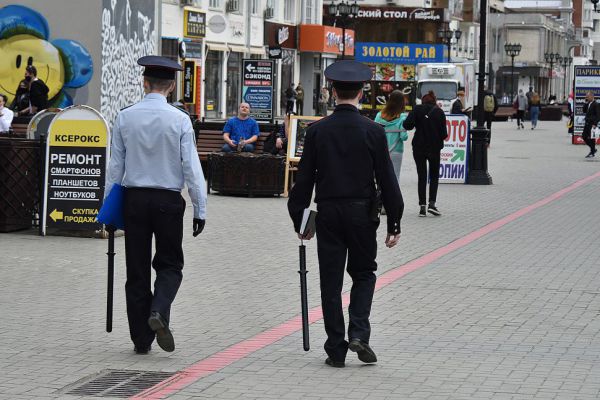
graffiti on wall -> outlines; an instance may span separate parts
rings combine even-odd
[[[69,39],[55,39],[49,42],[50,30],[46,17],[31,8],[19,5],[11,5],[0,8],[0,92],[5,93],[12,103],[19,86],[24,77],[25,69],[28,65],[33,65],[38,71],[37,77],[49,87],[49,107],[66,107],[73,104],[72,98],[65,89],[79,88],[86,85],[90,80],[93,74],[93,64],[91,55],[80,43]]]
[[[139,101],[144,95],[141,73],[142,69],[137,64],[137,59],[143,56],[157,54],[157,36],[154,19],[155,0],[103,0],[102,23],[102,64],[101,87],[101,112],[111,126],[120,109]]]

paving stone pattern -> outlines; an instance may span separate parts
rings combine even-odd
[[[379,357],[378,365],[364,366],[349,352],[346,369],[334,369],[324,365],[322,320],[311,325],[311,352],[304,353],[299,331],[169,396],[174,399],[600,399],[600,252],[597,245],[600,234],[600,177],[379,290],[374,297],[372,345]],[[133,355],[125,314],[123,237],[117,238],[114,332],[104,333],[106,278],[106,240],[36,236],[34,231],[0,235],[0,300],[3,322],[0,326],[0,399],[74,398],[60,389],[108,368],[176,372],[232,345],[286,321],[300,313],[296,239],[287,215],[285,198],[248,198],[210,195],[206,231],[196,239],[191,236],[191,207],[186,218],[184,281],[171,313],[177,350],[166,354],[156,346],[148,356]],[[494,186],[442,185],[437,199],[443,217],[417,218],[416,172],[408,145],[402,172],[402,189],[406,204],[401,243],[391,251],[380,244],[378,261],[380,273],[393,269],[556,192],[600,170],[600,162],[585,160],[586,146],[572,146],[563,122],[541,122],[537,130],[517,131],[511,122],[495,123],[489,162]],[[314,240],[307,247],[310,307],[319,305],[318,275]],[[379,229],[381,242],[386,233]]]

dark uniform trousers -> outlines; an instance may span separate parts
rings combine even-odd
[[[126,292],[127,311],[131,338],[135,345],[143,347],[152,343],[155,335],[147,323],[151,311],[157,311],[169,322],[170,308],[182,280],[182,270],[184,263],[182,244],[183,232],[183,218],[185,207],[185,201],[179,192],[167,190],[139,188],[127,188],[124,199],[125,241],[127,273]],[[151,290],[151,266],[155,269],[154,295]],[[155,239],[155,254],[152,260],[152,242],[153,234]]]
[[[589,146],[591,152],[594,152],[596,148],[596,141],[595,139],[591,137],[591,133],[593,126],[591,123],[586,122],[582,133],[582,137],[585,143],[585,144]]]
[[[348,335],[349,339],[357,338],[368,343],[370,338],[370,326],[369,319],[376,280],[376,233],[379,223],[371,221],[369,217],[369,200],[353,201],[320,201],[317,206],[318,212],[316,222],[317,245],[320,273],[321,297],[325,328],[328,337],[324,346],[326,352],[331,359],[338,361],[344,360],[348,349],[348,343],[345,339],[345,328],[341,294],[347,257],[347,270],[353,281],[350,297]]]

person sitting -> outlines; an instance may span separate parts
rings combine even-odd
[[[277,130],[272,133],[266,140],[264,146],[264,152],[269,154],[285,156],[287,152],[288,138],[287,138],[289,126],[290,116],[295,114],[293,113],[288,113],[285,117],[283,123],[277,127]]]
[[[253,152],[255,148],[255,142],[257,141],[260,134],[258,124],[250,115],[250,105],[244,102],[239,105],[238,115],[229,119],[223,129],[223,136],[225,143],[222,148],[223,152],[241,151],[246,152]]]
[[[0,94],[0,133],[9,131],[11,126],[14,115],[13,111],[10,110],[6,105],[8,98],[5,94]]]

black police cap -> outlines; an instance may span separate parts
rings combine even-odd
[[[145,67],[143,75],[146,76],[161,79],[173,80],[177,71],[182,71],[183,69],[180,64],[168,58],[160,56],[145,56],[137,60],[138,64]]]
[[[364,64],[353,60],[341,60],[329,65],[324,72],[326,78],[333,82],[333,86],[340,89],[344,89],[348,90],[359,89],[363,88],[363,83],[372,79],[372,72],[371,68]]]

